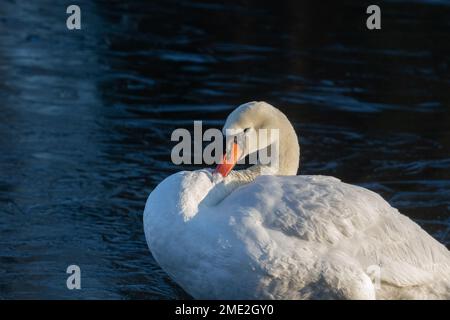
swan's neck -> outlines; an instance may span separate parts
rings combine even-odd
[[[297,135],[293,127],[286,117],[284,115],[279,121],[278,127],[280,131],[279,132],[279,164],[278,169],[276,173],[278,175],[296,175],[299,167],[300,157],[300,148],[298,140]]]

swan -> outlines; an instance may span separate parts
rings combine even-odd
[[[170,277],[194,298],[201,299],[450,299],[450,252],[414,222],[389,205],[381,196],[365,188],[345,183],[334,177],[317,175],[296,175],[299,165],[300,149],[297,136],[291,123],[280,110],[265,102],[250,102],[240,106],[229,115],[222,130],[233,129],[236,136],[243,136],[262,128],[279,128],[279,162],[276,169],[266,170],[267,165],[257,164],[247,169],[230,171],[237,159],[219,165],[216,171],[209,170],[183,171],[167,177],[151,192],[145,206],[143,220],[147,244],[155,260]],[[242,147],[237,158],[241,159],[256,150]]]

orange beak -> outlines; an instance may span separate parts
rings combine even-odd
[[[239,147],[237,143],[235,141],[232,145],[231,149],[231,153],[228,157],[228,154],[225,154],[222,161],[216,168],[215,172],[221,173],[220,174],[225,178],[236,164],[238,160],[239,151]]]

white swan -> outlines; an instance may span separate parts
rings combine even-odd
[[[280,166],[276,175],[261,175],[263,165],[256,165],[247,170],[233,171],[224,179],[208,170],[176,173],[168,177],[152,191],[147,201],[144,214],[144,227],[148,245],[156,261],[181,287],[195,298],[208,299],[450,299],[450,252],[411,220],[392,207],[377,194],[364,188],[344,183],[335,178],[326,176],[296,176],[299,162],[299,145],[294,129],[286,117],[278,109],[264,102],[251,102],[237,108],[227,119],[224,129],[236,129],[244,136],[249,129],[276,128],[280,129]],[[244,150],[242,157],[253,150]]]

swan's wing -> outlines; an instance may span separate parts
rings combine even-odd
[[[335,178],[322,176],[266,177],[261,175],[254,183],[239,189],[237,193],[230,195],[226,201],[236,201],[235,196],[239,195],[240,206],[250,205],[251,210],[239,210],[243,212],[258,212],[265,228],[280,231],[289,236],[323,245],[330,251],[338,251],[346,253],[349,257],[354,259],[364,268],[380,265],[381,271],[380,275],[382,281],[398,286],[406,286],[419,285],[429,281],[438,274],[450,273],[450,253],[445,247],[430,236],[415,223],[392,207],[377,194],[361,187],[345,184]]]
[[[418,225],[407,217],[401,214],[395,209],[391,208],[382,213],[377,221],[354,238],[359,244],[356,256],[366,268],[375,265],[379,266],[380,280],[398,287],[405,287],[429,284],[435,281],[446,281],[450,290],[450,253],[446,248],[427,233]]]

